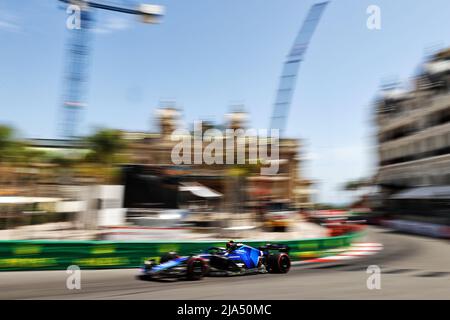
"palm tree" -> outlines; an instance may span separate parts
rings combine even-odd
[[[91,152],[88,156],[88,160],[92,162],[93,161],[101,164],[110,165],[114,164],[118,160],[118,156],[122,150],[123,151],[126,146],[126,144],[122,136],[121,131],[112,129],[101,129],[86,139],[90,147]]]
[[[343,190],[348,191],[357,191],[361,189],[372,185],[371,179],[357,179],[359,180],[354,180],[346,182],[343,186]]]
[[[100,129],[95,133],[86,139],[91,151],[91,152],[87,154],[86,159],[89,163],[94,164],[95,172],[91,174],[98,177],[105,182],[113,182],[118,177],[118,170],[115,165],[123,160],[122,153],[126,147],[126,143],[122,136],[121,131],[112,129]]]
[[[7,161],[13,160],[13,159],[18,153],[18,149],[20,148],[19,144],[15,139],[15,132],[13,128],[5,125],[0,125],[0,163]]]
[[[22,159],[22,154],[24,149],[23,144],[16,139],[16,132],[12,127],[5,125],[0,125],[0,185],[1,187],[0,194],[8,194],[11,192],[15,193],[16,188],[18,184],[17,181],[19,177],[16,170]]]

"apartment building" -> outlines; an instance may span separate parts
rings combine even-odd
[[[379,165],[375,180],[381,191],[374,207],[387,218],[384,223],[396,229],[441,237],[450,237],[450,48],[437,53],[424,62],[418,75],[413,82],[413,88],[409,90],[389,89],[381,92],[376,102],[376,117]]]
[[[404,90],[394,89],[382,91],[376,103],[376,117],[378,145],[379,167],[377,178],[377,183],[386,188],[405,188],[419,186],[450,185],[450,48],[436,54],[423,64],[421,72],[414,82],[414,88],[410,90]]]

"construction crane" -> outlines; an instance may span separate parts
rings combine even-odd
[[[134,8],[120,6],[102,1],[76,0],[58,0],[61,2],[70,6],[78,11],[78,24],[76,28],[71,28],[68,43],[67,50],[68,58],[66,67],[63,97],[63,107],[62,105],[63,118],[61,134],[66,138],[77,138],[77,133],[78,125],[80,121],[80,111],[87,106],[86,99],[86,95],[89,57],[90,53],[90,33],[93,23],[93,17],[92,13],[93,9],[97,9],[110,11],[134,15],[141,17],[143,22],[148,23],[156,23],[163,14],[164,9],[162,6],[146,4],[141,4]]]
[[[280,136],[282,135],[285,129],[286,123],[294,91],[298,72],[300,65],[303,60],[310,41],[324,11],[329,2],[322,2],[312,6],[296,38],[293,46],[285,62],[279,84],[271,120],[271,129],[279,129]]]

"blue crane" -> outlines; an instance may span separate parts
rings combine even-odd
[[[67,48],[67,52],[68,58],[66,67],[63,97],[63,118],[61,134],[66,138],[77,138],[77,133],[78,125],[80,121],[80,111],[87,106],[86,99],[86,93],[88,77],[88,70],[90,50],[90,29],[92,29],[93,20],[92,9],[98,9],[140,16],[145,23],[155,23],[159,17],[163,15],[163,7],[155,5],[141,4],[134,8],[112,4],[105,1],[75,0],[58,0],[61,2],[78,9],[79,14],[78,19],[80,20],[76,28],[71,28]]]

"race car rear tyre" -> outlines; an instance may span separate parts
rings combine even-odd
[[[269,272],[274,273],[286,273],[289,271],[291,264],[290,258],[289,258],[288,254],[284,253],[279,253],[277,254],[273,254],[268,257],[268,262]]]
[[[179,257],[176,252],[171,252],[167,253],[162,256],[161,256],[160,260],[160,264],[164,263],[177,258]]]
[[[207,266],[204,260],[200,258],[195,257],[191,257],[187,262],[187,264],[186,275],[188,280],[201,280],[206,273],[207,269]]]

